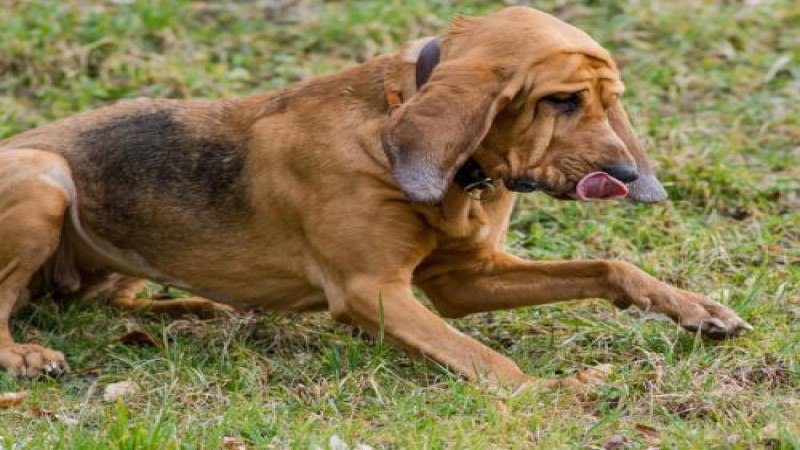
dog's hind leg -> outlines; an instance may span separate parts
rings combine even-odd
[[[15,375],[28,376],[37,376],[43,373],[57,373],[69,370],[63,353],[35,344],[20,344],[13,340],[10,328],[10,316],[15,308],[28,297],[28,286],[32,277],[55,252],[60,242],[63,220],[73,192],[68,168],[65,161],[57,154],[34,150],[13,150],[0,152],[0,367]]]
[[[165,299],[137,298],[136,295],[143,290],[146,280],[125,277],[115,283],[111,297],[111,304],[120,308],[165,314],[174,317],[180,317],[192,315],[202,318],[212,318],[235,312],[235,308],[200,297]]]

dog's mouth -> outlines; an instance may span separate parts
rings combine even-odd
[[[584,176],[572,187],[565,191],[558,192],[546,189],[541,190],[554,198],[561,200],[579,200],[583,201],[623,199],[627,197],[629,193],[629,189],[626,184],[604,172],[594,172]]]
[[[579,200],[600,200],[621,199],[627,197],[629,190],[627,186],[621,181],[604,172],[593,172],[583,177],[576,186],[574,194]]]
[[[570,182],[558,189],[530,177],[523,177],[504,179],[505,187],[513,192],[524,193],[539,191],[559,200],[579,200],[583,201],[623,199],[629,196],[630,191],[627,184],[605,172],[597,171],[585,175],[576,182]]]

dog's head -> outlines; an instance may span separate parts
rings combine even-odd
[[[609,53],[582,31],[549,15],[529,8],[513,7],[483,18],[456,18],[441,43],[441,62],[422,89],[394,112],[382,136],[383,146],[390,160],[394,177],[401,189],[415,202],[435,203],[443,197],[456,171],[471,155],[491,177],[502,179],[508,189],[519,192],[541,190],[560,198],[600,199],[626,196],[635,201],[650,203],[666,200],[666,193],[652,172],[652,168],[630,124],[619,98],[623,89],[618,70]]]

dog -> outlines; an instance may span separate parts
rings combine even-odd
[[[49,292],[106,299],[117,305],[161,311],[206,311],[229,307],[289,311],[327,310],[334,319],[382,336],[404,349],[446,365],[466,377],[494,384],[544,383],[549,386],[577,386],[599,381],[606,368],[591,368],[559,380],[537,380],[523,373],[513,361],[450,326],[443,318],[578,299],[605,298],[621,308],[632,306],[666,315],[685,328],[712,338],[730,338],[751,327],[730,309],[703,296],[667,285],[626,262],[602,260],[536,262],[524,260],[502,250],[516,194],[538,191],[563,200],[627,199],[651,204],[667,199],[620,102],[623,87],[618,69],[609,53],[581,30],[539,10],[513,6],[484,17],[456,17],[442,36],[409,42],[398,51],[331,75],[320,76],[285,89],[222,101],[132,100],[80,114],[0,141],[0,366],[16,375],[35,376],[69,370],[63,353],[35,344],[14,342],[9,331],[9,315],[27,300]],[[159,301],[133,298],[145,279],[191,291],[200,297]],[[440,315],[426,308],[412,293],[412,285],[421,289]]]

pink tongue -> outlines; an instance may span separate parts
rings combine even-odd
[[[579,199],[583,200],[625,198],[628,194],[628,188],[620,181],[603,172],[594,172],[583,177],[579,182],[576,188],[576,192]]]

